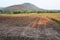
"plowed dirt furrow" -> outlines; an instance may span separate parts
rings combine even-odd
[[[29,24],[28,25],[28,26],[32,27],[36,27],[35,26],[40,19],[41,18],[37,18]]]
[[[53,21],[46,16],[42,15],[39,15],[35,16],[37,15],[33,16],[35,15],[31,15],[29,16],[23,16],[19,17],[21,16],[17,17],[13,17],[7,16],[9,17],[5,16],[0,16],[0,39],[6,40],[7,38],[9,40],[10,37],[11,40],[15,40],[13,39],[17,40],[31,40],[29,39],[36,40],[60,40],[60,26],[57,22]],[[23,38],[24,38],[25,39],[23,39]]]

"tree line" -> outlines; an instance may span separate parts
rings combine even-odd
[[[60,10],[56,10],[52,11],[53,10],[48,10],[36,11],[21,11],[17,10],[19,11],[15,10],[0,10],[0,14],[17,14],[28,13],[60,13]]]

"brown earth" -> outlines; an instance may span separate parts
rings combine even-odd
[[[60,24],[57,23],[58,22],[53,21],[47,17],[47,15],[29,15],[29,16],[16,16],[16,17],[15,16],[0,16],[0,34],[1,35],[0,38],[1,40],[6,40],[7,39],[7,40],[24,40],[25,39],[25,40],[60,40],[60,31],[59,30],[60,30]],[[19,38],[19,37],[16,37],[16,36],[20,36],[22,39]],[[25,37],[28,37],[25,39]],[[13,37],[12,39],[11,37]],[[12,36],[10,37],[10,36]],[[10,37],[10,39],[9,38]],[[24,37],[24,39],[23,38]],[[47,37],[45,38],[45,37]],[[18,38],[16,39],[16,38]],[[14,38],[15,38],[15,39]],[[18,39],[19,38],[19,39]],[[34,39],[33,39],[34,38]]]

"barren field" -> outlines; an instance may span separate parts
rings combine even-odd
[[[59,19],[60,19],[60,14],[56,14],[52,13],[54,14],[0,14],[0,40],[60,40],[60,24],[59,23],[52,20],[47,17],[53,17]]]

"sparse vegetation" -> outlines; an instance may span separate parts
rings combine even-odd
[[[10,11],[12,10],[0,10],[0,14],[24,14],[22,13],[26,14],[27,12],[27,14],[36,13],[38,14],[43,13],[60,13],[59,9],[58,11],[50,11],[46,10],[42,11],[44,10],[40,11],[26,11],[14,10]]]
[[[47,16],[56,16],[57,17],[57,15],[60,17],[59,14],[51,14],[50,13],[49,14],[48,13],[46,14],[46,13],[43,13],[43,14],[38,14],[37,13],[35,14],[35,13],[33,13],[31,14],[31,13],[30,14],[0,14],[0,38],[1,40],[40,40],[41,39],[41,40],[51,40],[52,38],[53,40],[59,40],[60,38],[59,35],[60,35],[60,31],[59,31],[60,29],[57,29],[57,30],[56,29],[54,30],[54,28],[60,28],[56,26],[59,26],[59,25],[54,24],[54,22],[51,22],[51,20],[47,18]],[[55,31],[56,30],[56,31]]]
[[[51,17],[49,17],[50,19],[56,22],[60,23],[60,19],[55,18]]]

